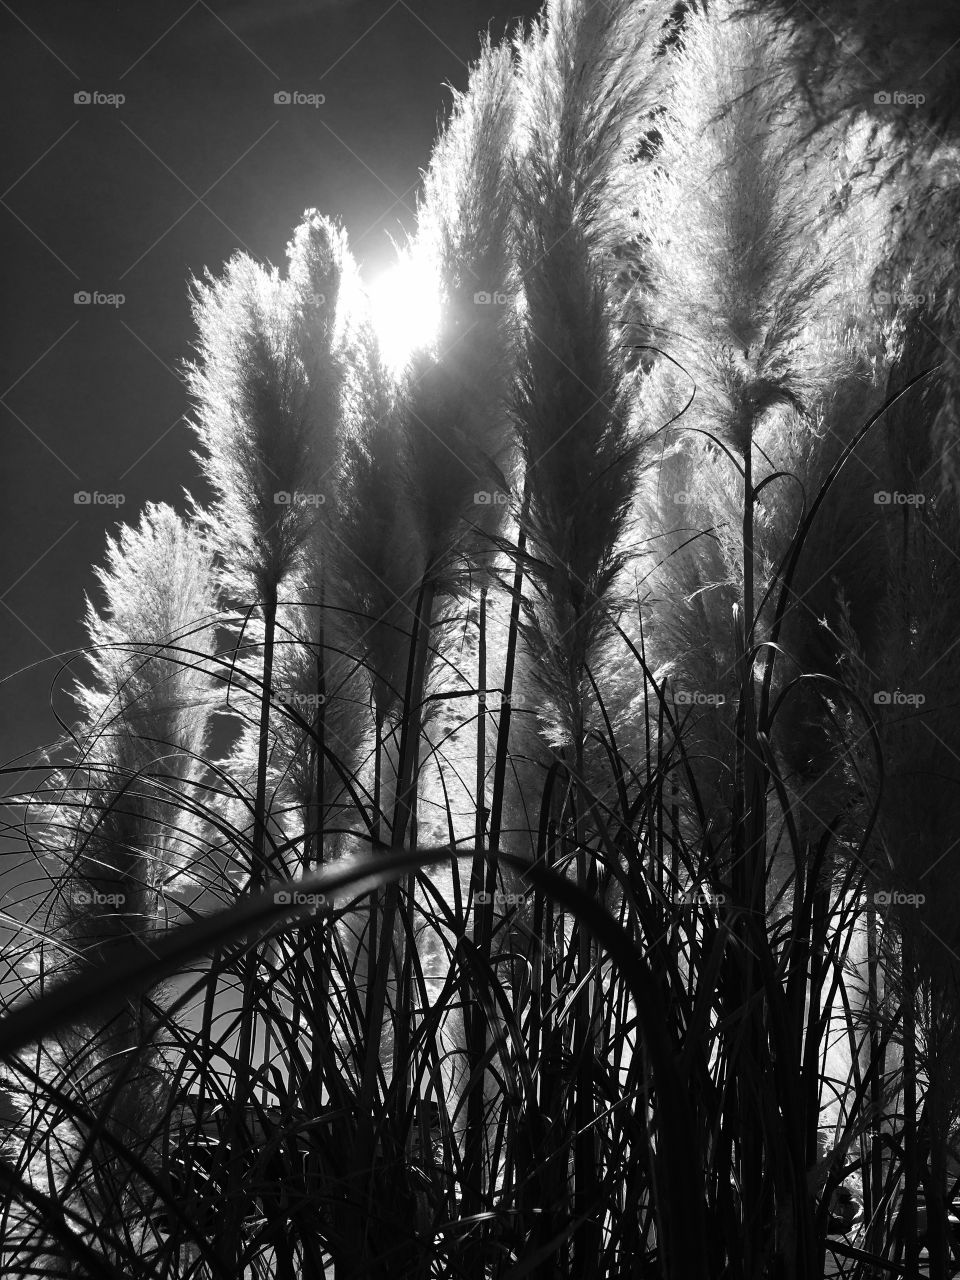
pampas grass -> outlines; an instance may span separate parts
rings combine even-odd
[[[77,681],[73,695],[81,719],[61,747],[74,758],[48,784],[40,847],[55,889],[40,955],[41,989],[106,966],[114,969],[147,952],[172,913],[176,895],[190,875],[203,836],[195,812],[212,697],[211,679],[205,671],[215,599],[210,548],[196,527],[184,523],[170,507],[150,505],[136,528],[125,527],[107,542],[107,564],[96,574],[107,605],[102,612],[87,600],[86,628],[91,644],[88,681]],[[35,1116],[38,1132],[18,1159],[34,1186],[55,1195],[71,1213],[98,1223],[103,1236],[118,1241],[108,1252],[148,1253],[156,1242],[140,1211],[149,1187],[130,1173],[124,1152],[157,1166],[154,1126],[166,1106],[169,1086],[164,1060],[163,990],[155,987],[132,1000],[103,1001],[74,1023],[55,1045],[37,1050],[32,1069],[23,1064],[29,1088],[41,1079],[52,1100]],[[25,1225],[7,1265],[18,1265],[34,1251],[32,1232]],[[48,1235],[38,1254],[51,1264],[61,1257],[55,1236]]]
[[[949,156],[922,159],[926,217],[945,247],[921,262],[918,222],[904,218],[886,156],[894,136],[846,121],[817,129],[782,31],[732,9],[553,0],[526,33],[482,49],[426,168],[417,231],[403,251],[439,293],[440,332],[396,374],[386,367],[344,233],[312,211],[293,234],[284,274],[240,254],[194,289],[199,351],[188,376],[210,502],[187,523],[160,507],[112,540],[100,578],[109,607],[89,610],[90,674],[76,689],[80,723],[50,757],[58,772],[32,801],[26,773],[20,832],[33,881],[11,883],[5,976],[21,1002],[0,1019],[10,1112],[0,1170],[0,1251],[10,1276],[88,1274],[171,1280],[302,1276],[573,1280],[802,1277],[885,1268],[950,1274],[950,1154],[958,1132],[954,891],[957,518],[941,477],[954,378],[937,347],[953,316]],[[844,1233],[838,1206],[853,1188],[865,1211]],[[945,295],[915,298],[921,277]]]

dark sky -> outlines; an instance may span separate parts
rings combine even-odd
[[[178,371],[192,340],[187,281],[208,266],[216,272],[237,247],[279,264],[292,229],[310,205],[343,221],[367,278],[393,256],[388,234],[412,228],[419,175],[449,97],[445,82],[462,88],[484,29],[498,38],[514,20],[536,14],[537,0],[189,0],[113,4],[63,0],[0,0],[0,57],[3,97],[0,196],[4,300],[0,362],[2,464],[0,578],[0,758],[4,762],[58,735],[48,700],[60,654],[82,644],[82,595],[95,587],[91,567],[103,559],[105,534],[120,518],[134,524],[145,501],[171,501],[183,510],[182,487],[202,493],[183,416],[189,406]],[[326,96],[323,106],[274,104],[279,91]],[[77,491],[124,496],[123,506],[74,503]],[[77,292],[124,296],[122,304],[75,304]],[[126,100],[75,102],[77,92]]]

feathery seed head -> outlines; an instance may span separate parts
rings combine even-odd
[[[199,361],[188,370],[189,385],[199,406],[195,428],[203,446],[198,458],[218,498],[205,522],[225,564],[226,581],[235,594],[248,599],[252,588],[259,600],[274,597],[283,578],[294,568],[334,492],[339,451],[342,368],[333,346],[337,297],[347,251],[343,234],[311,212],[293,238],[289,251],[290,275],[285,280],[239,253],[227,264],[222,278],[194,284],[194,312],[199,331]]]
[[[463,557],[474,561],[484,545],[483,535],[496,530],[502,517],[501,504],[477,502],[475,495],[500,490],[509,468],[510,438],[506,405],[511,369],[509,331],[511,321],[510,234],[512,203],[509,174],[514,114],[510,49],[486,46],[472,72],[466,93],[455,97],[452,114],[430,160],[418,215],[418,232],[410,252],[438,282],[441,317],[435,353],[420,353],[409,368],[402,388],[400,406],[406,443],[406,462],[413,506],[433,577],[441,584],[452,585],[462,572]]]
[[[696,415],[742,452],[766,411],[777,406],[803,406],[812,396],[819,364],[800,336],[813,315],[837,303],[828,290],[830,275],[821,244],[823,233],[818,205],[820,186],[806,172],[807,164],[821,164],[820,157],[802,148],[803,124],[784,74],[771,73],[770,46],[777,36],[761,19],[736,17],[725,4],[688,16],[679,57],[674,61],[672,105],[658,124],[664,139],[655,166],[637,166],[636,202],[650,265],[648,290],[641,301],[654,320],[653,340],[686,367],[697,388]]]
[[[582,733],[587,665],[597,661],[616,611],[615,586],[624,566],[631,508],[641,462],[642,436],[631,414],[635,388],[615,340],[608,280],[610,253],[619,229],[618,193],[632,132],[651,109],[657,76],[652,53],[664,14],[661,6],[598,5],[563,0],[550,6],[519,51],[519,141],[514,170],[517,258],[525,302],[519,322],[519,372],[514,399],[514,413],[530,486],[529,532],[536,592],[528,607],[524,635],[537,656],[535,668],[551,709],[552,741],[575,741]]]

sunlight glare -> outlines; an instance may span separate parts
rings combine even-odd
[[[372,319],[385,363],[396,375],[401,372],[417,349],[430,349],[435,342],[440,320],[440,305],[435,284],[429,273],[411,258],[405,256],[373,280],[368,289]]]

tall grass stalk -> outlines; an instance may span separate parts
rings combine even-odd
[[[59,749],[71,759],[48,784],[40,848],[55,890],[46,937],[40,947],[40,986],[61,985],[81,973],[120,966],[149,951],[170,909],[170,897],[190,875],[199,833],[184,804],[194,799],[200,778],[212,692],[201,661],[209,649],[209,633],[194,633],[213,617],[214,595],[210,552],[196,528],[183,523],[169,507],[150,505],[135,528],[125,527],[107,542],[107,564],[96,575],[107,604],[102,612],[87,600],[86,628],[90,641],[87,681],[77,681],[72,695],[81,717]],[[28,1076],[53,1096],[20,1160],[37,1187],[55,1195],[67,1209],[147,1257],[156,1240],[137,1211],[146,1187],[138,1174],[131,1179],[124,1153],[150,1163],[157,1159],[153,1125],[167,1103],[169,1083],[165,1062],[164,991],[146,988],[134,998],[102,1001],[45,1050],[38,1048]],[[34,1248],[30,1231],[6,1255],[8,1265],[19,1266]],[[39,1248],[38,1258],[66,1260],[49,1237]],[[117,1261],[117,1245],[106,1255]]]
[[[200,348],[189,378],[211,501],[191,525],[155,507],[110,545],[106,613],[90,617],[93,680],[79,690],[81,724],[50,766],[25,768],[3,957],[0,1236],[4,1273],[193,1280],[313,1276],[563,1280],[905,1274],[950,1275],[958,1126],[955,855],[957,514],[940,482],[952,426],[954,368],[939,350],[955,312],[950,156],[917,158],[924,213],[906,218],[885,152],[897,131],[815,121],[782,30],[730,7],[551,0],[538,22],[501,45],[484,44],[428,166],[410,258],[440,297],[441,330],[397,375],[386,368],[343,233],[312,212],[293,236],[285,274],[240,255],[194,289]],[[77,891],[123,882],[124,911],[92,915]],[[942,231],[945,246],[923,259],[919,224]]]

